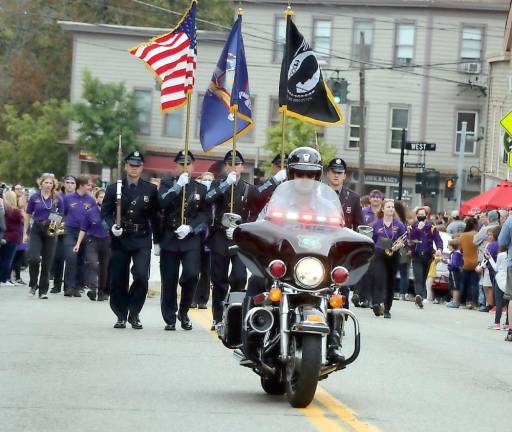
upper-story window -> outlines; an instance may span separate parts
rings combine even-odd
[[[478,113],[471,111],[458,111],[457,114],[456,149],[455,147],[455,153],[459,153],[460,149],[462,133],[462,123],[466,121],[466,131],[465,148],[464,150],[465,154],[475,154],[476,150],[476,135],[478,123]]]
[[[164,120],[164,136],[169,137],[178,138],[182,138],[183,134],[183,110],[173,110],[165,113]]]
[[[151,121],[151,109],[152,103],[151,90],[135,89],[134,94],[135,92],[137,115],[138,113],[137,120],[138,134],[143,135],[150,135]]]
[[[359,139],[361,119],[361,110],[359,105],[351,104],[349,114],[350,114],[349,123],[349,132],[348,149],[355,149],[359,148]],[[365,122],[367,115],[366,105],[364,110],[365,116]]]
[[[273,55],[273,62],[278,63],[282,61],[286,37],[286,21],[284,18],[276,17],[274,25],[274,32]]]
[[[408,130],[409,111],[408,108],[396,107],[398,108],[392,107],[390,114],[391,118],[390,119],[391,138],[390,147],[393,150],[401,150],[402,134],[402,129]]]
[[[479,27],[473,27],[463,26],[462,33],[460,55],[461,60],[460,69],[461,72],[472,73],[479,73],[481,68],[481,63],[483,47],[483,28]]]
[[[323,19],[314,19],[313,40],[313,49],[316,55],[319,62],[324,63],[328,63],[330,55],[331,47],[331,21]]]
[[[413,64],[414,54],[415,30],[415,25],[410,23],[396,23],[395,40],[395,51],[394,62],[395,66],[408,66]]]
[[[373,40],[374,26],[373,21],[361,20],[354,21],[353,31],[352,58],[357,62],[353,62],[356,67],[359,61],[370,62],[371,58]],[[361,34],[363,34],[364,40],[364,45],[361,51]]]

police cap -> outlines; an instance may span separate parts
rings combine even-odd
[[[273,159],[271,163],[273,164],[271,165],[281,166],[281,153],[278,153]],[[284,155],[284,166],[286,166],[288,162],[288,155],[286,152]]]
[[[326,169],[331,170],[335,172],[342,173],[347,171],[347,166],[344,160],[340,158],[333,158],[328,164]]]
[[[245,161],[241,153],[237,150],[236,149],[235,158],[235,164],[243,164],[246,162]],[[223,159],[224,164],[228,164],[228,165],[232,164],[232,158],[233,158],[232,154],[232,150],[228,151],[224,157],[224,161]]]
[[[124,161],[129,164],[134,166],[138,166],[143,165],[144,161],[144,157],[142,153],[137,150],[136,150],[127,155]]]
[[[174,160],[177,164],[185,165],[185,152],[182,150],[178,152]],[[195,161],[195,158],[191,151],[188,151],[188,153],[187,164],[191,164],[190,163]]]

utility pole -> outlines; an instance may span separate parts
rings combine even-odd
[[[406,139],[406,130],[402,128],[401,145],[400,160],[399,179],[399,183],[398,200],[402,200],[403,190],[403,179],[404,159],[404,155]]]
[[[457,168],[456,194],[457,209],[460,209],[461,202],[462,188],[464,179],[463,178],[464,162],[465,150],[467,127],[467,122],[462,122],[462,126],[460,142],[458,161]]]
[[[359,194],[363,194],[364,188],[365,155],[365,80],[364,43],[364,32],[360,32],[360,56],[359,54],[360,67],[359,75],[360,81],[360,100],[359,104],[360,114],[359,141],[359,155],[358,176],[357,191]]]

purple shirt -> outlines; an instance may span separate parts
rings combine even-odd
[[[448,269],[451,271],[459,271],[462,269],[463,263],[463,259],[462,254],[459,250],[455,250],[450,253],[450,261],[448,264]]]
[[[41,192],[37,192],[30,197],[27,207],[26,214],[32,215],[34,222],[47,222],[51,212],[62,212],[64,207],[62,199],[60,196],[56,195],[53,201],[51,196],[46,199],[43,198]]]
[[[90,236],[98,238],[104,238],[109,236],[108,231],[103,227],[101,215],[101,211],[99,206],[95,205],[95,206],[86,211],[84,218],[82,220],[80,227],[81,230],[86,232],[87,236]]]
[[[391,241],[391,243],[395,241],[406,232],[406,228],[404,224],[400,221],[398,219],[394,218],[389,226],[384,225],[384,219],[380,219],[375,222],[373,226],[373,240],[375,244],[376,249],[384,249],[380,244],[379,239],[387,239]]]
[[[363,212],[364,223],[367,225],[372,226],[377,220],[377,215],[375,214],[370,205],[370,207],[363,208],[362,212]]]
[[[494,261],[496,262],[498,253],[499,251],[499,245],[497,241],[496,240],[491,242],[486,246],[486,251],[490,254]],[[494,273],[494,269],[492,269],[492,265],[488,262],[487,263],[487,269],[492,272],[493,275]]]
[[[420,230],[418,227],[418,221],[412,227],[409,238],[412,240],[418,240],[418,243],[414,243],[412,247],[413,253],[415,255],[423,254],[427,255],[431,255],[433,252],[433,241],[435,244],[437,249],[443,250],[443,244],[442,240],[438,231],[430,222],[426,222],[424,227]]]
[[[88,209],[96,206],[96,201],[90,194],[79,195],[77,192],[64,196],[64,221],[66,227],[71,228],[79,229],[82,221]]]

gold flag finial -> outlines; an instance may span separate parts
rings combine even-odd
[[[242,16],[244,11],[243,12],[243,8],[241,7],[239,7],[238,10],[238,16]]]

